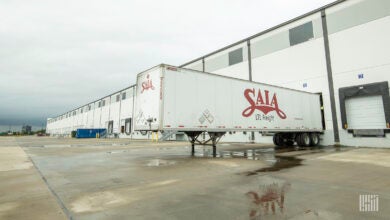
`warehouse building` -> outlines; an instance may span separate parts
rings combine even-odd
[[[386,0],[342,0],[333,3],[286,22],[182,65],[180,67],[198,70],[248,80],[321,94],[323,106],[323,127],[322,144],[328,145],[338,143],[351,146],[390,146],[390,139],[386,134],[390,129],[390,103],[388,82],[390,77],[390,2]],[[135,85],[54,118],[48,119],[47,129],[49,133],[59,135],[68,134],[77,128],[107,128],[109,134],[116,134],[122,137],[142,138],[147,136],[133,131],[132,124],[134,104]],[[240,141],[271,142],[271,138],[259,132],[230,132],[225,135],[223,141]]]
[[[132,127],[132,122],[135,98],[135,86],[131,86],[122,90],[72,110],[54,118],[49,118],[47,122],[47,133],[56,136],[67,136],[71,134],[71,132],[79,128],[107,128],[108,135],[131,138],[135,137],[138,133],[134,133]]]

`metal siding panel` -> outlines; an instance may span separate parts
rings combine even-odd
[[[289,47],[290,46],[289,41],[289,36],[288,31],[283,31],[285,32],[278,33],[274,35],[269,37],[252,43],[251,46],[252,58],[260,57]]]
[[[327,9],[328,23],[329,35],[340,31],[372,21],[378,19],[385,17],[390,15],[390,1],[386,0],[366,0],[360,2],[356,1],[356,3],[342,8],[335,11],[331,8],[329,13]]]

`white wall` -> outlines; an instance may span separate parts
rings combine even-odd
[[[120,131],[119,124],[120,120],[119,119],[121,103],[121,99],[119,99],[118,103],[116,100],[116,96],[121,94],[119,93],[117,93],[111,96],[111,103],[109,107],[110,107],[109,121],[113,121],[113,133],[119,133]]]
[[[338,127],[342,129],[341,119],[339,97],[339,88],[386,81],[389,82],[390,78],[390,17],[388,16],[383,18],[339,32],[330,35],[329,37],[332,62],[335,92],[336,106],[338,118]],[[354,137],[345,130],[340,129],[341,144],[357,146],[365,146],[390,147],[390,137],[382,138],[374,138]],[[358,79],[358,74],[365,74],[363,79]]]

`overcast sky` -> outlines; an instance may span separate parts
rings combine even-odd
[[[0,0],[0,125],[29,123],[35,125],[45,123],[47,117],[52,117],[133,84],[137,73],[160,63],[179,65],[305,13],[334,1],[335,0],[228,0],[195,0],[191,1],[177,0],[154,1],[146,0],[118,0],[112,1],[88,0]]]

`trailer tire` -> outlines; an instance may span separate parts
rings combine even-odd
[[[285,142],[287,146],[293,146],[294,145],[294,141],[292,140],[288,140]]]
[[[318,133],[311,133],[310,136],[310,146],[317,146],[319,144],[320,140]]]
[[[279,146],[279,140],[276,133],[273,137],[273,142],[275,146]]]
[[[310,146],[311,141],[310,139],[310,135],[307,133],[301,133],[297,138],[297,142],[299,146],[303,147],[307,147]]]
[[[295,139],[296,142],[298,146],[301,146],[301,142],[300,137],[301,134],[296,134]]]
[[[273,138],[273,142],[275,146],[278,146],[276,139],[276,135],[274,135]]]
[[[280,133],[276,133],[273,137],[273,143],[277,146],[282,146],[284,145],[283,140],[283,138],[281,134]]]

